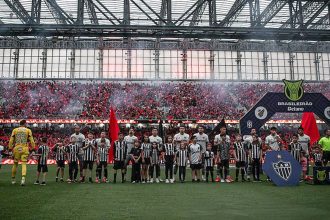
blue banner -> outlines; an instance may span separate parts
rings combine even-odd
[[[298,185],[301,177],[302,170],[301,166],[298,161],[294,159],[292,155],[287,151],[270,151],[266,153],[265,161],[263,165],[263,170],[266,174],[273,182],[275,184],[278,186],[291,186]]]

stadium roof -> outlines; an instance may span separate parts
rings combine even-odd
[[[0,0],[0,36],[14,36],[29,37],[41,36],[118,37],[140,37],[179,38],[250,39],[273,40],[305,40],[330,41],[329,20],[329,0],[221,0]]]

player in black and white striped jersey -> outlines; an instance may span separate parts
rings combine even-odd
[[[173,143],[173,139],[172,136],[168,136],[167,138],[167,142],[163,145],[163,151],[162,156],[163,154],[163,160],[165,163],[165,176],[166,178],[165,183],[174,183],[173,172],[174,159],[176,150],[176,148]],[[168,175],[169,174],[171,175]]]
[[[254,182],[260,182],[260,171],[262,156],[262,146],[260,141],[257,135],[253,133],[251,142],[246,142],[248,143],[249,155],[252,161],[251,167],[253,179]]]
[[[242,182],[245,182],[245,171],[247,159],[247,149],[246,145],[242,142],[242,138],[240,134],[237,134],[236,136],[236,140],[234,144],[234,155],[236,163],[236,174],[235,181],[237,182],[238,180],[239,172],[241,172],[241,178]]]
[[[155,178],[156,183],[158,183],[160,182],[159,178],[160,174],[160,156],[159,145],[155,142],[154,142],[150,144],[152,144],[151,155],[150,160],[151,158],[151,162],[149,170],[149,174],[151,179],[150,178],[150,183],[153,183],[154,181],[154,170],[156,173],[156,180]]]
[[[114,176],[113,183],[116,183],[117,171],[118,170],[120,169],[121,171],[122,179],[121,179],[123,184],[125,181],[125,161],[127,153],[127,144],[125,140],[124,142],[124,137],[123,133],[120,132],[118,135],[118,141],[117,139],[114,143],[113,153],[114,157],[114,166],[113,164]]]
[[[300,163],[301,162],[301,158],[305,155],[303,155],[304,152],[302,146],[298,141],[298,136],[297,134],[293,134],[292,136],[292,140],[290,144],[288,146],[288,150],[294,158],[296,160]]]
[[[58,182],[58,178],[59,172],[61,172],[61,176],[60,181],[63,182],[64,173],[65,163],[65,154],[66,156],[65,148],[63,144],[63,140],[60,139],[58,143],[56,143],[52,150],[55,154],[55,158],[57,165],[56,178],[56,182]]]
[[[298,134],[293,134],[291,139],[291,143],[288,146],[288,150],[294,158],[296,160],[301,164],[302,164],[302,159],[305,155],[305,152],[301,144],[301,143],[298,142]],[[307,169],[306,167],[305,170],[303,165],[302,174],[302,178],[305,178]],[[304,158],[306,160],[306,164],[307,164],[307,160],[308,159]]]
[[[99,183],[101,182],[102,173],[102,169],[103,167],[104,176],[102,180],[104,183],[108,182],[108,172],[107,168],[108,164],[108,157],[109,147],[108,147],[105,139],[101,139],[100,142],[100,144],[97,149],[97,169],[98,178],[97,176],[96,182]]]
[[[109,139],[107,138],[106,137],[106,132],[102,131],[100,134],[100,138],[97,138],[96,140],[97,150],[101,145],[101,141],[104,140],[105,140],[105,145],[109,150],[110,148],[110,144],[111,144]],[[96,169],[96,178],[95,182],[102,181],[98,179],[98,169]]]
[[[41,171],[43,175],[43,177],[42,181],[40,185],[46,185],[46,180],[45,180],[47,172],[48,172],[47,161],[49,152],[49,148],[47,145],[47,139],[48,138],[45,137],[41,138],[41,146],[39,146],[38,150],[36,155],[38,156],[37,177],[37,178],[34,184],[36,185],[39,184],[39,179]]]
[[[314,166],[321,167],[322,165],[322,154],[320,148],[321,147],[315,147],[314,151],[312,155],[314,160]]]
[[[211,181],[214,182],[214,167],[214,160],[215,156],[213,151],[212,150],[212,144],[210,143],[208,143],[206,149],[207,150],[203,153],[204,167],[205,165],[206,177],[206,182],[210,181],[208,179],[210,173],[211,176]]]
[[[150,182],[149,170],[150,162],[151,149],[151,145],[149,142],[149,138],[146,134],[143,139],[143,143],[141,144],[142,154],[142,173],[141,171],[142,177],[142,183]]]
[[[80,149],[79,145],[76,144],[76,138],[75,136],[71,136],[70,141],[70,143],[67,147],[66,145],[66,150],[69,167],[69,176],[68,183],[73,183],[77,182],[78,168],[78,161],[79,157]]]
[[[186,148],[186,143],[181,141],[179,150],[176,152],[175,156],[175,160],[177,167],[178,165],[179,173],[179,179],[181,183],[185,183],[186,169],[188,158],[188,151]]]
[[[87,173],[87,168],[89,171],[89,182],[92,183],[93,183],[92,178],[92,171],[95,157],[96,147],[96,143],[95,139],[92,138],[94,137],[93,133],[89,132],[87,138],[84,143],[83,150],[84,153],[83,158],[83,170],[84,168],[83,177],[81,181],[81,182],[85,182],[85,178]]]

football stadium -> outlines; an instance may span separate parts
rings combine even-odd
[[[253,219],[329,219],[330,171],[330,0],[0,0],[0,219]]]

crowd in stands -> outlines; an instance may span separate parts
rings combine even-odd
[[[81,82],[65,81],[0,81],[0,118],[8,119],[13,118],[53,119],[53,118],[70,119],[108,119],[110,106],[115,107],[118,119],[157,119],[161,118],[174,119],[218,119],[224,115],[228,119],[239,119],[266,93],[271,91],[278,92],[283,91],[283,83],[213,83],[187,82],[183,83],[175,82],[170,83],[166,82],[162,83],[141,83],[95,82],[79,81]],[[305,84],[305,92],[319,92],[330,98],[330,83]]]

